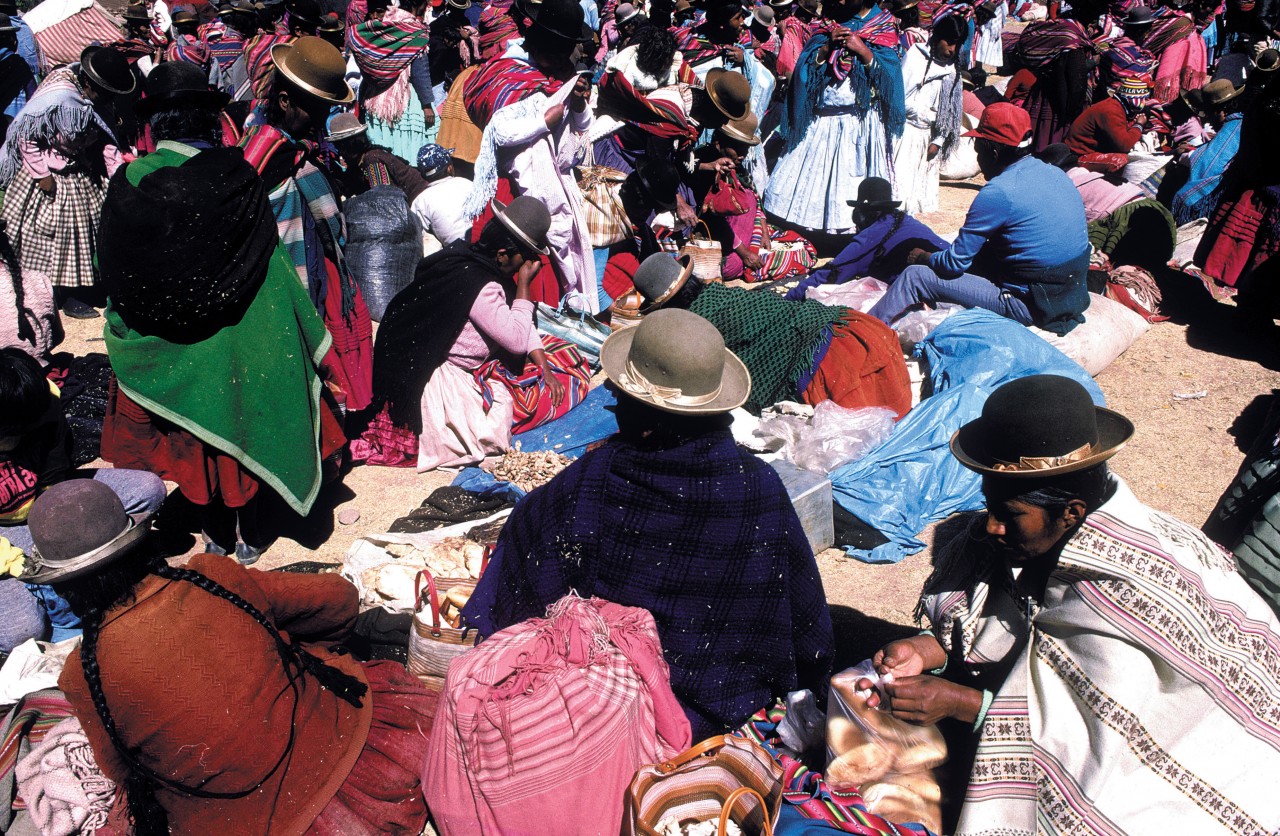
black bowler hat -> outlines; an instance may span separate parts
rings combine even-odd
[[[984,475],[1013,478],[1041,478],[1088,469],[1114,456],[1134,434],[1134,425],[1122,415],[1106,408],[1095,406],[1085,388],[1077,381],[1057,375],[1033,375],[1004,384],[989,396],[979,418],[964,425],[951,439],[951,451],[963,466]]]
[[[209,86],[207,74],[196,65],[182,61],[167,61],[156,67],[147,78],[145,84],[146,97],[139,102],[136,108],[138,115],[145,119],[161,108],[178,104],[187,104],[219,112],[230,100],[230,95]]]
[[[108,92],[120,95],[132,93],[136,86],[136,80],[124,56],[113,48],[94,45],[90,45],[83,50],[80,56],[80,68],[96,86]]]
[[[1128,13],[1122,20],[1122,25],[1126,27],[1145,26],[1152,25],[1155,21],[1155,16],[1153,11],[1150,7],[1139,5],[1130,9]]]
[[[677,207],[677,189],[680,179],[677,167],[667,158],[655,158],[644,161],[635,169],[634,174],[641,188],[659,211],[674,212]]]
[[[902,201],[892,200],[892,188],[888,181],[883,178],[875,177],[867,177],[860,182],[857,199],[847,201],[848,205],[860,209],[886,210],[898,207]]]
[[[526,6],[525,14],[532,20],[532,28],[564,40],[584,43],[594,41],[595,33],[585,23],[585,13],[581,6],[573,0],[543,0],[543,2]]]
[[[28,523],[33,545],[22,580],[29,583],[44,584],[66,581],[95,572],[133,551],[146,537],[150,529],[150,517],[130,518],[119,498],[106,484],[90,479],[73,479],[53,485],[36,499],[31,508]]]

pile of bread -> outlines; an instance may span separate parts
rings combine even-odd
[[[828,704],[827,740],[829,763],[825,775],[830,787],[843,790],[858,789],[871,812],[897,823],[918,822],[936,833],[941,831],[941,791],[933,770],[946,760],[946,745],[937,727],[911,725],[867,704],[871,691],[859,691],[855,683],[867,674],[855,668],[832,677]]]
[[[479,543],[460,537],[446,537],[424,550],[411,545],[390,544],[384,548],[395,560],[363,571],[361,579],[366,590],[371,590],[381,604],[398,610],[411,611],[415,606],[415,586],[418,573],[424,570],[429,571],[435,579],[474,579],[479,577],[483,563],[485,547]],[[439,584],[442,588],[453,585]]]

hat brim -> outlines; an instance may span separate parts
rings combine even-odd
[[[173,104],[188,104],[209,109],[215,111],[221,111],[231,100],[231,96],[222,91],[210,89],[203,91],[180,90],[166,93],[153,97],[148,97],[139,101],[135,109],[137,114],[144,119],[148,118],[161,108]]]
[[[663,294],[658,298],[641,305],[639,312],[643,315],[659,308],[673,297],[686,285],[692,274],[693,266],[693,259],[688,256],[684,256],[677,260],[683,265],[681,271],[673,282]],[[640,298],[644,298],[643,292]]]
[[[704,84],[704,88],[715,107],[732,121],[745,117],[751,108],[749,102],[744,102],[741,112],[730,112],[721,101],[715,90],[715,80],[730,72],[722,68],[712,68],[707,74]]]
[[[1119,452],[1132,437],[1135,431],[1134,425],[1128,418],[1110,409],[1095,406],[1098,435],[1098,452],[1080,460],[1050,468],[1029,470],[1012,470],[996,469],[994,461],[981,452],[983,446],[979,440],[984,431],[981,417],[964,425],[951,437],[950,446],[952,454],[965,467],[982,475],[1013,479],[1037,479],[1084,470],[1106,461]]]
[[[538,246],[510,219],[505,216],[506,205],[494,198],[491,202],[491,208],[495,218],[510,232],[531,251],[544,255],[549,255],[549,248],[545,246]]]
[[[316,87],[289,70],[283,63],[283,59],[293,47],[293,43],[283,43],[272,46],[271,51],[271,57],[272,63],[276,70],[290,82],[304,91],[324,101],[336,104],[350,104],[356,97],[350,88],[344,81],[345,96],[336,99],[333,94]]]
[[[1214,100],[1204,100],[1203,105],[1209,107],[1218,107],[1231,101],[1238,97],[1244,92],[1244,87],[1236,88],[1230,95]]]
[[[848,205],[854,208],[865,209],[896,209],[901,205],[902,201],[894,200],[880,200],[862,201],[856,199],[846,201]]]
[[[745,364],[730,349],[724,348],[724,361],[720,393],[715,399],[708,403],[695,406],[678,405],[636,395],[623,390],[619,380],[626,367],[631,346],[639,326],[624,328],[611,334],[604,342],[600,352],[601,364],[608,379],[614,383],[621,395],[631,398],[654,408],[668,413],[701,415],[725,413],[741,406],[749,398],[751,387],[751,376]]]
[[[731,124],[727,123],[718,129],[731,139],[744,145],[753,146],[761,144],[758,136],[754,135],[749,136],[733,128]]]
[[[91,45],[82,52],[81,59],[79,63],[80,68],[91,80],[97,86],[108,92],[118,95],[127,95],[133,92],[137,86],[136,78],[131,75],[131,85],[127,88],[119,88],[112,85],[94,71],[88,59],[106,47]]]
[[[536,28],[543,33],[556,37],[568,42],[586,43],[595,41],[595,32],[584,21],[580,32],[576,35],[570,35],[545,25],[538,20],[541,10],[536,8],[531,11],[526,5],[524,14],[532,21],[532,28]]]
[[[150,530],[153,517],[147,516],[139,520],[130,519],[130,525],[120,534],[107,543],[92,551],[72,559],[56,567],[50,567],[30,575],[24,573],[19,579],[24,583],[43,584],[69,580],[85,575],[127,554],[146,537]]]

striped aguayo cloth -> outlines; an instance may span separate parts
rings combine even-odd
[[[120,21],[93,0],[47,0],[24,16],[50,66],[76,62],[84,48],[93,43],[111,43],[121,39]]]

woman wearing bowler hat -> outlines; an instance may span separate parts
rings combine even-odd
[[[833,650],[830,616],[813,554],[780,479],[770,466],[738,448],[729,429],[729,411],[745,403],[753,386],[750,373],[709,322],[686,310],[661,310],[607,338],[600,356],[616,399],[619,432],[523,500],[510,516],[484,576],[463,612],[465,621],[486,636],[535,615],[571,591],[649,610],[654,616],[674,690],[698,740],[737,727],[775,695],[806,687],[825,694]]]
[[[1280,622],[1237,572],[1233,559],[1198,530],[1142,504],[1106,464],[1130,440],[1135,428],[1124,416],[1094,404],[1080,383],[1050,374],[1008,382],[990,395],[979,418],[963,426],[950,441],[953,455],[981,477],[988,510],[938,550],[918,610],[932,630],[888,645],[873,657],[879,673],[894,676],[871,701],[912,723],[938,723],[954,742],[952,767],[963,778],[969,764],[957,752],[975,752],[967,787],[953,796],[964,803],[944,817],[944,831],[961,834],[985,832],[1272,832],[1280,825],[1272,777],[1280,765]]]
[[[84,49],[79,62],[53,71],[45,78],[9,128],[0,157],[0,187],[6,191],[3,217],[23,271],[46,275],[57,290],[65,314],[78,318],[93,318],[99,314],[75,293],[98,282],[94,262],[99,216],[107,179],[123,161],[116,132],[118,123],[116,100],[133,92],[137,84],[124,56],[111,48],[91,46]]]

